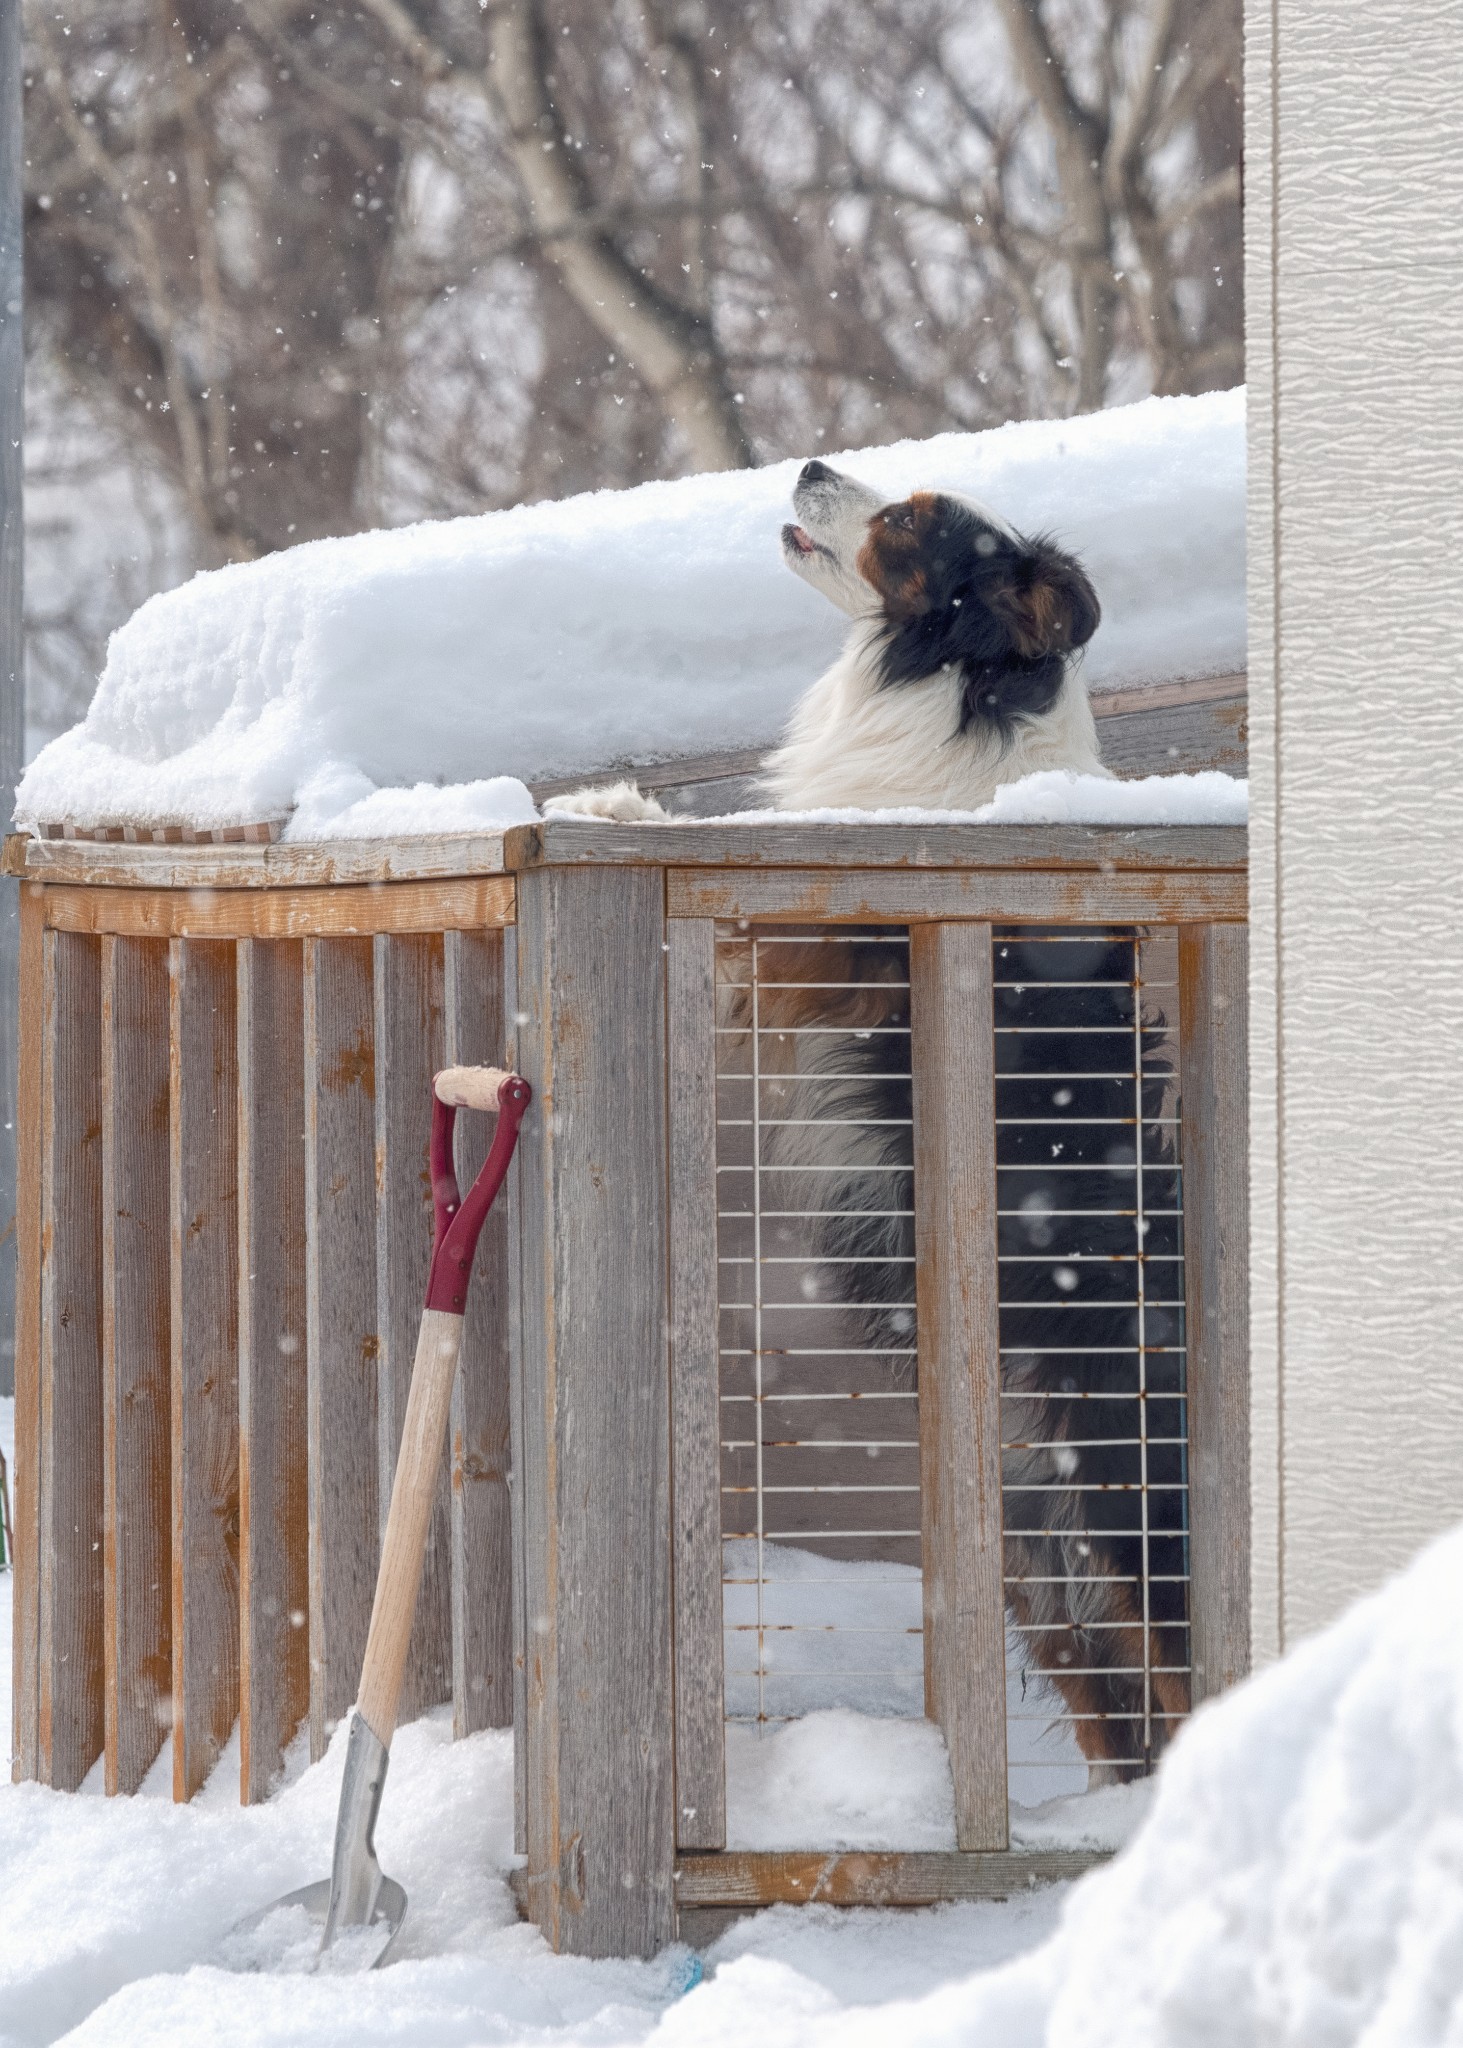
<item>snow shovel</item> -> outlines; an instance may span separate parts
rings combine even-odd
[[[453,1067],[435,1076],[430,1157],[434,1211],[433,1250],[356,1707],[349,1734],[330,1877],[291,1893],[236,1924],[220,1958],[264,1967],[257,1945],[246,1939],[277,1913],[289,1916],[281,1925],[294,1958],[302,1908],[307,1932],[322,1930],[312,1966],[365,1970],[381,1964],[403,1921],[408,1901],[401,1885],[382,1873],[374,1849],[374,1826],[380,1805],[419,1589],[462,1332],[472,1262],[483,1224],[510,1164],[532,1089],[522,1078],[490,1067]],[[459,1107],[498,1112],[493,1144],[464,1201],[459,1197],[451,1143]]]

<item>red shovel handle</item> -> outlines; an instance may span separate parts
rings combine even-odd
[[[464,1199],[460,1198],[453,1157],[453,1139],[458,1103],[445,1100],[435,1087],[430,1155],[434,1212],[434,1243],[425,1301],[426,1308],[460,1316],[464,1313],[471,1268],[481,1230],[511,1162],[524,1113],[532,1100],[531,1087],[521,1076],[477,1069],[496,1080],[497,1127],[489,1153]],[[473,1092],[458,1086],[449,1089],[460,1101]],[[456,1081],[475,1070],[453,1069],[447,1071]],[[472,1106],[491,1107],[480,1098]]]

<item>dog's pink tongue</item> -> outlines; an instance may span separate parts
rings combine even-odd
[[[800,526],[792,525],[787,529],[790,540],[800,553],[809,554],[815,551],[815,545],[808,534]]]

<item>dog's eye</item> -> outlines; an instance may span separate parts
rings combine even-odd
[[[913,526],[913,510],[907,505],[897,505],[886,509],[883,515],[883,520],[886,527],[901,531],[911,531]]]

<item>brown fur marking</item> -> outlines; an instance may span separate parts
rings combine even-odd
[[[857,557],[858,572],[880,595],[890,615],[897,618],[915,617],[930,608],[925,570],[919,558],[926,538],[939,516],[940,498],[932,492],[916,492],[905,500],[879,511],[870,522],[869,534]],[[891,516],[909,512],[908,523],[891,523]]]

